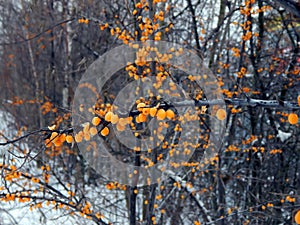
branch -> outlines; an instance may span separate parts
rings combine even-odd
[[[18,225],[19,224],[14,217],[9,211],[10,210],[3,209],[5,208],[0,208],[0,212],[1,211],[5,212],[8,216],[9,214],[9,217],[12,219],[9,221],[13,221],[13,223],[14,225]]]
[[[47,32],[53,30],[54,28],[66,23],[70,22],[76,19],[74,16],[73,18],[72,18],[65,20],[64,20],[53,25],[39,33],[29,38],[25,38],[21,41],[10,42],[6,42],[0,43],[0,46],[10,45],[21,44],[35,39],[41,36]]]
[[[233,9],[229,12],[227,14],[219,23],[216,28],[214,28],[210,34],[206,37],[203,45],[204,47],[205,48],[207,44],[220,30],[223,25],[225,20],[231,17],[234,13],[235,12],[239,10],[240,10],[240,8],[237,8]]]
[[[193,7],[191,0],[187,0],[187,2],[190,12],[192,16],[192,22],[193,20],[192,27],[194,35],[194,39],[196,43],[197,50],[198,50],[197,52],[199,57],[203,60],[203,56],[199,53],[199,50],[201,50],[199,39],[199,36],[197,26],[197,22],[195,13],[195,9]]]
[[[236,98],[232,99],[226,98],[223,100],[224,99],[206,100],[199,100],[197,101],[189,100],[173,103],[173,105],[178,107],[189,106],[202,106],[223,105],[230,105],[241,106],[256,107],[271,108],[290,109],[299,110],[300,106],[295,102],[286,101],[272,100],[266,100],[249,98],[247,99],[240,99]],[[160,105],[163,106],[163,104]]]
[[[225,99],[205,100],[188,100],[171,103],[175,107],[201,106],[225,105],[243,106],[252,107],[257,107],[279,109],[300,110],[300,106],[295,102],[275,100],[269,100],[255,99],[251,98],[245,99],[233,98],[235,99],[223,98]],[[42,128],[42,129],[30,132],[13,140],[9,140],[5,142],[0,142],[0,146],[9,145],[7,144],[12,144],[30,136],[37,134],[41,132],[50,132],[49,128]],[[61,134],[67,132],[72,132],[74,128],[66,128],[68,129],[59,130],[55,131]],[[119,112],[119,117],[128,117],[128,112]],[[171,106],[163,102],[160,104],[160,108],[168,108]],[[140,113],[137,109],[130,112],[130,116],[137,115]],[[144,106],[147,107],[152,107],[150,106]]]
[[[209,211],[205,206],[203,202],[204,201],[201,201],[200,197],[195,188],[189,186],[186,181],[181,178],[180,176],[176,175],[175,174],[173,171],[169,171],[169,170],[164,172],[173,180],[179,183],[181,183],[179,184],[185,188],[185,189],[195,201],[198,206],[205,214],[206,215],[203,215],[210,224],[213,220],[210,216],[209,213]]]
[[[3,146],[8,144],[12,144],[19,141],[32,135],[37,134],[44,131],[51,131],[48,129],[41,129],[39,130],[33,131],[28,133],[13,140],[8,140],[5,142],[0,142],[0,146]]]
[[[0,142],[0,146],[9,145],[7,144],[12,144],[19,141],[32,135],[33,135],[43,132],[54,132],[52,131],[47,128],[43,128],[35,131],[33,131],[28,133],[24,135],[12,140],[8,140],[5,142]],[[62,133],[69,132],[73,131],[73,128],[69,128],[67,129],[56,131],[57,132],[60,134]]]
[[[295,1],[289,0],[273,0],[280,5],[292,14],[297,17],[300,18],[300,6],[298,2],[298,5]],[[267,1],[270,2],[269,0]]]
[[[23,191],[17,191],[11,192],[10,193],[8,188],[5,189],[9,192],[8,193],[18,195],[16,194],[21,193],[22,194],[18,197],[21,198],[29,198],[34,201],[34,200],[53,201],[53,200],[57,203],[61,203],[67,206],[68,206],[78,212],[81,212],[81,207],[78,201],[78,204],[71,204],[70,199],[69,197],[65,195],[59,190],[55,187],[51,185],[40,180],[38,183],[42,187],[44,187],[48,189],[47,194],[51,195],[49,196],[45,196],[30,195],[32,194],[26,195],[22,195]],[[110,225],[105,222],[104,222],[102,218],[97,218],[92,212],[85,215],[90,216],[91,216],[94,222],[98,224],[105,225]],[[23,173],[21,173],[21,176],[29,180],[30,180],[34,177],[33,176]],[[10,168],[3,165],[2,169],[11,172],[15,171]],[[0,192],[0,198],[6,197],[7,193],[2,192],[1,194]],[[29,194],[33,192],[33,190],[28,190]],[[2,210],[0,207],[0,211]]]

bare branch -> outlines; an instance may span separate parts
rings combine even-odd
[[[300,7],[299,3],[294,2],[296,1],[288,0],[275,0],[276,4],[277,3],[283,7],[288,11],[294,15],[295,16],[299,18],[300,18]],[[271,2],[268,0],[269,4]]]

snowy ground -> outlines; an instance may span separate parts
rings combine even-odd
[[[10,202],[8,203],[1,203],[0,210],[0,225],[55,225],[62,224],[66,225],[79,224],[85,224],[74,216],[69,216],[61,217],[61,212],[56,211],[43,208],[43,212],[36,210],[30,211],[28,204],[23,204],[16,202]]]
[[[55,209],[50,204],[49,206],[43,205],[42,209],[36,209],[30,210],[30,203],[21,203],[17,201],[4,202],[0,202],[0,225],[56,225],[60,224],[69,225],[74,225],[94,224],[93,222],[87,219],[83,218],[77,214],[73,215],[67,214],[70,212],[66,210]],[[97,188],[93,187],[85,186],[84,190],[85,192],[85,197],[90,200],[92,205],[97,206],[102,206],[101,213],[112,222],[118,222],[116,224],[126,224],[126,205],[124,192],[113,192],[106,189],[104,185],[99,185]],[[11,125],[14,121],[13,116],[6,112],[0,111],[0,144],[6,141],[1,134],[4,134],[6,138],[11,138],[16,134],[16,130]],[[0,163],[3,163],[4,153],[9,150],[13,150],[13,146],[0,146]],[[34,161],[32,161],[29,166],[28,162],[26,165],[32,174],[37,174],[40,172],[36,166]],[[63,193],[66,190],[60,190],[60,186],[53,183],[50,185],[52,185]],[[18,143],[17,144],[23,148],[27,146],[23,143]],[[1,178],[2,174],[0,174],[0,187],[4,185]],[[117,208],[111,203],[118,201]],[[16,162],[17,166],[21,163]],[[8,155],[6,153],[6,161]]]

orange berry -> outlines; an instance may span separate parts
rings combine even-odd
[[[52,132],[50,139],[50,141],[54,141],[54,138],[55,140],[58,136],[58,133],[56,132]]]
[[[66,142],[68,143],[72,143],[73,142],[73,138],[72,135],[67,135],[66,138]]]
[[[216,115],[218,120],[224,120],[226,117],[226,111],[223,109],[218,109]]]
[[[61,134],[63,135],[60,135],[56,138],[53,140],[54,145],[57,147],[61,146],[65,140],[65,134]]]
[[[88,133],[84,133],[84,139],[87,141],[91,140],[90,139],[90,134]]]
[[[293,125],[298,123],[298,115],[294,113],[290,113],[288,117],[288,119],[289,123]]]
[[[127,119],[123,118],[120,118],[118,122],[118,124],[122,125],[120,126],[125,126],[127,123]]]
[[[157,112],[157,108],[150,108],[150,111],[149,112],[152,117],[154,117],[155,116]]]
[[[166,111],[163,109],[159,109],[157,113],[157,116],[158,120],[164,120],[166,116]]]
[[[298,103],[299,107],[300,105],[300,94],[297,99]]]
[[[299,209],[297,213],[296,212],[294,219],[295,217],[295,220],[296,224],[300,225],[300,211]]]
[[[138,3],[137,2],[135,6],[137,7],[135,8],[142,8],[142,4],[143,3],[139,2]]]
[[[107,112],[105,116],[105,120],[108,122],[111,122],[111,119],[113,114],[110,110],[109,112]]]
[[[88,122],[84,124],[83,133],[88,133],[89,132],[90,124]]]
[[[108,127],[104,127],[101,131],[102,132],[100,132],[102,136],[107,136],[109,133],[109,128]]]
[[[146,104],[142,102],[138,104],[137,107],[138,110],[140,111],[144,110],[142,108],[146,106]]]
[[[92,123],[94,126],[98,126],[100,124],[101,120],[99,117],[95,117],[92,119]]]
[[[127,124],[130,124],[132,122],[133,118],[133,117],[130,116],[126,118]]]
[[[141,123],[139,116],[136,116],[135,119],[136,123]]]
[[[98,112],[98,116],[99,115],[102,117],[106,116],[105,115],[105,111],[103,110],[99,110]]]
[[[51,139],[46,139],[45,142],[45,144],[47,148],[51,147],[52,143],[50,140]]]
[[[66,141],[66,135],[64,133],[60,135],[59,138],[62,143]]]
[[[96,128],[97,127],[91,127],[89,131],[92,136],[95,136],[98,132]]]
[[[75,141],[78,143],[82,142],[82,133],[79,132],[79,133],[75,135]]]
[[[166,115],[168,119],[173,119],[175,117],[175,113],[170,109],[169,108],[166,112]]]
[[[112,124],[116,124],[118,122],[119,118],[117,114],[113,114],[111,117],[111,122]]]
[[[147,120],[147,116],[145,114],[141,113],[137,116],[139,117],[139,121],[141,122],[145,122]]]
[[[120,131],[124,131],[126,127],[124,126],[126,125],[121,125],[123,124],[119,122],[121,121],[119,121],[116,126],[117,130]]]
[[[143,108],[142,113],[145,115],[149,115],[150,111],[150,108]]]

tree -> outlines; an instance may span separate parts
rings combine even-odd
[[[275,1],[251,0],[241,1],[214,0],[198,1],[185,0],[171,1],[149,0],[120,2],[116,1],[66,1],[39,0],[35,1],[22,1],[18,5],[7,1],[1,1],[1,75],[4,81],[1,85],[2,110],[13,114],[16,133],[9,137],[4,131],[0,145],[6,147],[1,156],[0,200],[5,202],[16,201],[29,204],[30,208],[45,213],[46,209],[57,210],[72,217],[81,216],[83,221],[91,220],[97,224],[278,224],[295,219],[299,208],[299,160],[300,152],[298,115],[300,107],[299,92],[299,8],[294,1]],[[137,167],[124,179],[108,177],[103,175],[111,166],[98,156],[106,148],[122,164]],[[144,170],[168,162],[168,168],[160,167],[163,177],[155,181],[140,175]],[[115,54],[114,62],[123,59],[124,66],[109,78],[102,75],[109,69],[116,70],[116,63],[110,63],[108,56],[118,50],[125,50],[127,58],[122,58],[123,53]],[[199,63],[188,65],[189,60],[183,60],[184,67],[175,67],[176,59],[191,59],[198,59]],[[122,142],[120,137],[127,130],[125,143],[137,140],[131,148]],[[154,144],[146,152],[143,148],[149,137]],[[156,44],[151,41],[167,41],[178,44]],[[80,80],[81,75],[91,77],[96,80]],[[93,71],[98,71],[102,78],[97,80]],[[126,167],[120,167],[117,171],[126,174]],[[117,103],[126,108],[125,115]],[[122,48],[112,49],[120,44],[124,44]],[[19,142],[26,143],[25,147],[19,146]],[[98,158],[103,164],[100,171]],[[184,161],[177,155],[185,155]],[[71,114],[71,104],[74,98],[74,102]],[[129,65],[125,62],[134,59]]]

